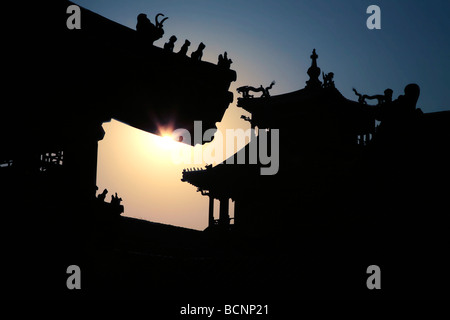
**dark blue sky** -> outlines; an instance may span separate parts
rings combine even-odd
[[[248,0],[244,1],[196,0],[75,0],[74,2],[103,16],[134,29],[137,13],[146,12],[153,23],[155,14],[161,12],[170,18],[165,23],[165,36],[154,44],[162,47],[172,34],[178,37],[175,50],[179,49],[186,38],[192,43],[189,53],[203,41],[206,45],[204,60],[216,62],[218,54],[226,50],[233,61],[232,68],[238,72],[238,79],[231,89],[241,85],[267,85],[274,79],[277,83],[271,94],[280,94],[303,88],[307,79],[306,71],[310,64],[309,57],[313,48],[317,50],[319,67],[326,72],[334,72],[336,86],[347,98],[356,99],[351,89],[355,87],[361,92],[369,94],[381,93],[388,87],[394,89],[394,98],[403,93],[405,85],[414,81],[421,86],[421,96],[417,105],[427,112],[449,109],[450,94],[448,76],[450,69],[450,24],[448,15],[450,11],[450,0],[416,1],[407,0],[385,1],[373,1],[355,0],[345,1],[311,0],[284,1]],[[366,26],[366,9],[371,3],[381,7],[381,30],[368,30]]]

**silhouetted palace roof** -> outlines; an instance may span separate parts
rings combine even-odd
[[[355,169],[349,167],[349,163],[360,161],[361,154],[367,154],[377,148],[388,151],[392,142],[397,143],[397,130],[408,132],[401,140],[401,145],[406,146],[415,143],[414,148],[434,145],[433,153],[440,152],[442,142],[450,138],[450,112],[424,114],[419,111],[408,111],[409,106],[415,107],[419,92],[419,86],[412,84],[405,87],[405,94],[392,103],[386,94],[374,96],[360,95],[358,102],[347,99],[335,88],[332,73],[324,76],[324,85],[318,78],[317,56],[314,49],[312,66],[307,70],[311,78],[303,89],[284,94],[272,96],[268,93],[275,81],[268,88],[243,86],[236,90],[244,95],[238,99],[238,106],[251,113],[250,117],[242,117],[251,123],[252,128],[267,129],[279,129],[280,133],[279,149],[271,150],[271,154],[279,152],[279,157],[283,163],[283,171],[275,176],[261,176],[260,169],[263,165],[259,161],[251,165],[249,161],[249,151],[259,149],[258,137],[253,137],[252,141],[257,147],[247,146],[225,161],[213,167],[209,166],[205,169],[184,169],[182,180],[195,186],[203,193],[219,199],[223,198],[240,199],[245,195],[249,198],[248,202],[261,201],[268,206],[265,196],[284,198],[283,192],[286,179],[294,183],[298,180],[302,180],[302,188],[308,193],[310,188],[322,188],[330,183],[331,176],[338,181],[340,175],[345,175]],[[403,120],[394,120],[399,128],[390,128],[386,117],[394,119],[396,110],[401,110],[399,115],[407,120],[417,118],[411,128],[402,127]],[[383,118],[387,122],[380,134],[376,132],[375,121]],[[365,104],[364,99],[384,99],[376,106]],[[410,101],[411,88],[418,91],[416,97]],[[253,97],[250,92],[263,92],[261,97]],[[244,164],[236,164],[239,157],[246,160]],[[378,138],[371,144],[373,137]],[[244,153],[245,157],[238,154]]]
[[[236,80],[236,72],[213,63],[195,60],[188,56],[166,51],[139,37],[137,31],[119,24],[81,7],[81,29],[68,30],[66,20],[70,15],[65,13],[71,1],[44,1],[30,7],[22,14],[23,8],[10,9],[21,13],[18,20],[10,25],[14,32],[8,35],[10,42],[18,44],[5,50],[5,61],[21,59],[21,63],[6,71],[5,77],[7,81],[4,98],[12,104],[2,116],[1,133],[10,137],[25,134],[40,141],[64,141],[71,138],[75,131],[79,135],[88,130],[89,124],[107,121],[114,118],[137,128],[153,133],[158,133],[160,127],[184,128],[193,131],[193,120],[203,120],[203,127],[214,128],[216,122],[220,121],[233,96],[228,90],[231,82]],[[24,22],[29,21],[36,21],[36,26],[33,30]],[[193,47],[202,41],[192,34]],[[16,100],[20,100],[21,108],[14,108]],[[168,40],[170,36],[166,34],[163,39]]]
[[[209,191],[217,197],[224,194],[233,199],[238,195],[248,190],[249,186],[256,184],[259,177],[260,164],[242,164],[226,165],[228,159],[223,162],[213,167],[208,165],[206,168],[191,168],[183,170],[182,177],[182,182],[187,182],[198,188],[198,191]],[[240,150],[248,155],[249,145]],[[234,158],[234,163],[236,163],[237,153],[229,158]]]
[[[298,154],[326,150],[324,157],[331,150],[339,151],[358,149],[357,136],[373,134],[375,130],[375,116],[373,107],[347,99],[335,88],[334,83],[325,85],[316,77],[315,81],[308,81],[304,89],[280,95],[270,96],[268,91],[275,82],[259,97],[250,96],[247,89],[257,92],[263,90],[262,86],[258,88],[246,86],[241,87],[236,90],[243,93],[243,97],[238,98],[238,106],[251,113],[251,117],[247,119],[251,124],[252,128],[267,129],[279,129],[281,142],[280,153],[282,159],[291,159],[294,163],[299,161]],[[198,169],[184,170],[182,180],[196,186],[200,192],[208,190],[217,197],[224,196],[232,198],[247,193],[252,189],[259,188],[275,177],[260,176],[260,168],[264,166],[258,161],[252,165],[248,160],[250,149],[257,149],[248,144],[236,154],[218,165],[204,169]],[[237,163],[237,158],[246,159],[245,164],[226,165],[230,163]],[[258,139],[254,136],[251,143],[258,144]],[[300,170],[309,170],[304,167]],[[292,172],[291,177],[296,176]]]
[[[300,118],[306,115],[331,116],[339,118],[343,126],[350,126],[361,133],[370,130],[373,125],[373,113],[368,105],[363,105],[357,102],[347,99],[334,87],[312,89],[306,88],[289,93],[269,97],[251,98],[238,98],[238,106],[252,114],[252,123],[260,128],[282,128],[290,126]]]
[[[336,89],[333,81],[334,73],[322,74],[323,82],[319,79],[321,71],[317,63],[318,56],[314,48],[310,57],[312,61],[307,73],[310,78],[306,82],[305,88],[298,91],[271,97],[269,91],[275,83],[274,80],[269,87],[264,89],[262,85],[258,88],[247,86],[240,87],[236,90],[244,95],[238,99],[238,105],[252,114],[251,122],[253,127],[266,128],[282,128],[293,133],[291,128],[306,128],[310,134],[317,128],[328,131],[331,127],[336,132],[342,131],[346,134],[364,134],[374,132],[374,114],[367,106],[347,99]],[[250,91],[257,92],[262,91],[263,93],[260,98],[255,98],[249,94]],[[309,121],[303,124],[301,119],[306,117]],[[316,128],[309,126],[312,120]]]
[[[338,137],[348,132],[354,134],[356,147],[356,135],[373,132],[374,128],[374,118],[368,107],[344,98],[336,88],[324,88],[312,92],[306,89],[299,90],[294,92],[267,98],[239,98],[238,105],[251,113],[252,126],[257,126],[261,129],[266,128],[273,128],[280,129],[281,139],[287,139],[281,142],[285,147],[280,151],[285,162],[288,157],[295,161],[295,153],[325,146],[340,148],[342,144],[331,145],[326,141],[321,141],[320,134],[314,134],[316,129]],[[248,143],[243,149],[221,163],[213,167],[209,166],[203,169],[195,168],[183,170],[182,180],[196,186],[199,191],[209,191],[217,196],[224,195],[233,199],[237,196],[247,193],[251,189],[261,187],[261,183],[266,183],[275,177],[260,176],[260,168],[264,166],[258,161],[254,164],[249,164],[249,153],[252,147]],[[329,122],[326,117],[336,117],[335,121],[340,122],[340,131],[333,132],[333,125],[328,128]],[[246,159],[245,164],[237,164],[239,158]],[[253,137],[251,143],[257,144],[257,138]],[[302,127],[299,123],[309,123]],[[330,137],[329,141],[335,141]],[[293,178],[296,173],[292,173]],[[239,155],[242,152],[244,156]]]

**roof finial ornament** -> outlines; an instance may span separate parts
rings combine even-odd
[[[152,24],[145,13],[140,13],[137,17],[136,31],[141,38],[152,43],[161,38],[164,34],[163,25],[164,21],[168,19],[168,17],[166,17],[160,21],[157,19],[161,16],[165,17],[163,13],[158,13],[155,17],[155,21],[156,25]]]
[[[310,88],[318,88],[322,87],[322,83],[319,79],[319,77],[321,73],[321,71],[319,67],[317,67],[317,60],[318,56],[314,48],[312,54],[310,57],[312,59],[312,63],[310,68],[308,69],[307,73],[310,77],[310,79],[306,82],[307,86],[305,87]]]
[[[314,48],[311,56],[310,57],[312,60],[312,66],[318,67],[317,66],[317,61],[316,61],[318,57],[318,55],[316,53],[315,48]]]
[[[265,88],[261,85],[257,88],[250,86],[242,86],[237,88],[236,90],[238,93],[242,93],[244,99],[245,98],[254,98],[252,97],[254,96],[249,94],[250,91],[255,92],[262,92],[261,98],[269,98],[270,96],[269,90],[275,85],[275,81],[272,81],[270,85]]]
[[[324,88],[333,87],[333,88],[335,87],[333,79],[334,75],[333,71],[326,74],[323,72],[322,71],[323,82],[324,80],[323,86]]]

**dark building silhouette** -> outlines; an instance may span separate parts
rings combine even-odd
[[[3,109],[0,119],[0,134],[2,138],[0,153],[0,195],[3,207],[2,214],[10,232],[2,233],[2,243],[11,243],[11,254],[3,257],[12,264],[4,273],[18,275],[10,277],[12,294],[33,293],[47,287],[50,293],[64,276],[65,268],[85,256],[84,250],[88,245],[87,235],[97,226],[109,223],[111,216],[119,216],[124,210],[117,196],[113,196],[113,203],[96,198],[97,153],[98,142],[105,135],[101,124],[113,118],[145,131],[158,134],[158,127],[170,124],[177,128],[185,128],[193,132],[194,120],[201,120],[206,128],[214,128],[234,96],[229,90],[230,83],[236,80],[236,72],[205,61],[194,61],[187,57],[180,57],[153,45],[152,28],[162,29],[162,25],[151,26],[143,14],[139,19],[141,23],[137,31],[109,20],[81,7],[81,29],[67,29],[67,8],[74,3],[67,1],[45,1],[31,5],[24,11],[19,4],[5,6],[5,12],[11,12],[10,16],[20,16],[20,21],[8,21],[15,30],[3,38],[6,61],[12,66],[4,72],[4,98],[11,106]],[[42,273],[42,282],[27,290],[27,278],[20,276],[35,261],[43,261],[35,270]],[[55,283],[47,283],[46,278],[55,279]]]
[[[323,74],[325,82],[319,81],[320,69],[317,65],[317,55],[314,49],[308,80],[304,89],[281,95],[259,98],[247,96],[238,99],[238,106],[251,113],[251,117],[245,117],[255,129],[250,144],[219,165],[199,170],[184,170],[182,180],[195,186],[199,192],[210,198],[207,232],[222,235],[227,232],[242,240],[252,236],[259,242],[251,248],[265,247],[264,254],[271,257],[267,267],[261,267],[258,274],[284,293],[289,282],[303,293],[299,296],[372,297],[364,285],[365,277],[355,282],[355,274],[376,262],[391,271],[391,287],[383,291],[384,297],[441,297],[447,294],[439,289],[441,276],[449,266],[441,255],[446,251],[449,200],[450,155],[447,151],[450,145],[450,111],[423,113],[416,105],[420,90],[417,84],[406,84],[404,93],[392,101],[392,90],[387,89],[384,95],[367,96],[371,99],[378,99],[378,105],[368,105],[364,99],[357,102],[344,98],[334,85],[333,76]],[[268,165],[251,159],[250,150],[258,150],[260,136],[257,132],[267,132],[269,138],[279,128],[279,172],[275,175],[261,175],[260,169]],[[220,201],[219,212],[214,212],[214,199]],[[265,272],[275,277],[274,282],[267,280]],[[234,201],[234,213],[229,212],[230,201]],[[238,158],[246,160],[244,164],[238,164]],[[412,268],[405,270],[406,264]]]
[[[289,211],[301,212],[305,210],[323,210],[320,198],[339,198],[336,194],[342,191],[337,182],[351,178],[351,171],[361,155],[363,147],[370,141],[375,133],[375,113],[372,107],[346,99],[334,86],[322,86],[318,78],[319,72],[310,72],[312,76],[305,88],[288,94],[256,98],[247,95],[238,99],[238,106],[251,113],[251,128],[257,131],[268,130],[268,142],[271,138],[272,129],[278,129],[280,134],[279,158],[281,162],[280,171],[274,176],[261,175],[260,171],[261,163],[250,164],[249,156],[251,149],[259,151],[259,135],[253,134],[252,142],[234,156],[233,163],[238,163],[238,158],[245,159],[246,164],[229,164],[229,158],[222,164],[200,171],[183,171],[183,180],[191,183],[204,193],[226,203],[231,199],[235,202],[234,222],[236,227],[247,229],[269,229],[293,227],[306,220],[315,219],[314,215],[309,217],[299,214],[290,213]],[[226,204],[220,207],[221,211],[218,224],[227,223],[228,212],[221,212],[228,210]],[[317,66],[317,56],[313,50],[311,70],[320,70]],[[329,202],[330,207],[336,207],[337,202]],[[292,185],[286,185],[286,181],[292,181]],[[213,221],[210,211],[210,226]]]
[[[38,39],[33,43],[33,30],[29,30],[30,36],[20,41],[29,53],[19,60],[9,76],[7,95],[16,107],[6,109],[1,119],[1,135],[9,138],[2,142],[1,159],[15,173],[29,173],[28,178],[38,180],[57,171],[55,175],[65,186],[55,183],[55,188],[61,189],[69,197],[75,193],[79,200],[95,197],[97,158],[97,142],[105,136],[101,124],[114,118],[137,128],[153,133],[158,133],[158,127],[171,124],[176,128],[185,128],[193,132],[193,120],[201,120],[208,129],[219,121],[234,95],[228,91],[230,83],[236,79],[236,73],[208,62],[194,63],[189,59],[182,59],[152,45],[143,46],[138,36],[138,32],[106,19],[81,7],[82,25],[81,30],[70,30],[65,26],[66,8],[72,3],[60,0],[57,4],[40,4],[37,12],[42,13],[43,30]],[[16,79],[18,74],[23,75],[23,79]],[[208,82],[203,81],[204,77],[209,78]],[[41,49],[36,51],[39,42]],[[15,175],[10,179],[16,180]]]
[[[450,157],[443,152],[450,143],[449,128],[444,122],[450,124],[450,112],[423,114],[416,106],[420,90],[416,83],[405,86],[405,94],[391,102],[392,90],[387,89],[388,99],[383,95],[375,96],[382,102],[375,106],[347,99],[336,89],[329,76],[323,85],[319,79],[320,69],[317,65],[317,53],[313,50],[311,67],[307,70],[310,77],[305,88],[294,92],[275,96],[255,98],[248,95],[238,99],[238,106],[251,113],[250,121],[254,133],[250,144],[222,164],[200,170],[184,170],[182,180],[194,184],[202,194],[210,196],[209,216],[209,227],[230,225],[228,206],[230,200],[235,201],[234,218],[234,227],[247,231],[267,232],[275,230],[297,229],[301,224],[321,221],[326,224],[337,219],[337,223],[346,223],[370,203],[384,204],[387,209],[396,203],[403,206],[402,210],[389,217],[389,221],[402,220],[404,210],[415,211],[417,203],[412,199],[403,199],[417,193],[417,189],[425,182],[421,180],[433,162],[439,163],[438,169],[448,178],[448,170],[444,164]],[[250,151],[259,149],[257,131],[267,130],[269,139],[273,129],[280,129],[280,171],[274,176],[261,175],[260,170],[265,165],[250,159]],[[402,170],[410,170],[407,177],[397,177],[402,188],[388,198],[380,198],[390,186],[387,182]],[[215,220],[213,210],[213,198],[221,202],[219,218]],[[432,185],[432,191],[439,195],[446,187],[442,185]],[[409,212],[409,220],[413,220],[418,212]],[[238,164],[239,159],[245,159],[245,164]],[[382,122],[376,127],[376,120]],[[377,211],[378,216],[385,214]],[[435,147],[430,149],[428,143]]]

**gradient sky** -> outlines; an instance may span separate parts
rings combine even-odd
[[[418,105],[425,113],[449,109],[450,94],[448,77],[450,69],[450,23],[448,17],[450,10],[450,0],[417,1],[407,0],[385,1],[369,1],[359,0],[341,1],[309,0],[284,1],[248,0],[244,1],[228,0],[74,0],[77,4],[119,23],[134,29],[137,15],[143,12],[154,22],[154,16],[160,12],[169,17],[164,24],[165,35],[154,44],[161,48],[171,35],[177,35],[176,52],[187,38],[192,43],[188,54],[197,48],[200,42],[206,43],[203,60],[216,63],[218,55],[226,50],[233,61],[232,67],[239,76],[230,89],[237,96],[235,88],[242,85],[267,86],[273,79],[277,83],[271,91],[272,95],[286,93],[303,88],[308,77],[306,72],[311,62],[309,57],[314,47],[319,55],[318,66],[325,72],[333,72],[336,86],[345,97],[356,100],[351,88],[367,94],[378,94],[389,88],[394,89],[394,98],[403,93],[403,88],[409,83],[418,83],[422,89]],[[103,125],[107,135],[99,144],[98,184],[100,191],[107,187],[110,193],[118,192],[124,201],[126,215],[200,230],[206,228],[208,199],[196,192],[196,188],[180,181],[182,169],[190,165],[175,165],[168,155],[174,147],[161,142],[161,138],[130,127],[114,120]],[[240,118],[240,114],[247,114],[235,106],[235,100],[228,109],[219,125],[219,129],[240,127],[247,128],[249,124]],[[366,8],[374,3],[381,8],[381,30],[368,30]]]

